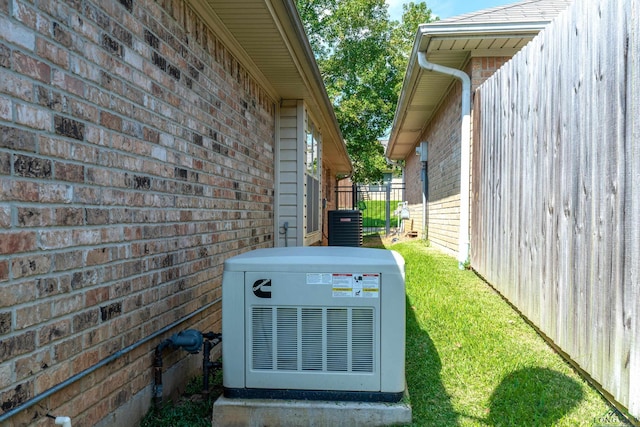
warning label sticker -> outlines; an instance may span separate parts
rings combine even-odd
[[[362,288],[362,296],[366,298],[378,298],[379,296],[380,274],[361,274],[362,280],[361,279]]]
[[[351,288],[343,288],[337,287],[334,285],[332,289],[332,296],[335,297],[351,297],[353,293],[353,289]]]
[[[353,277],[354,275],[350,273],[344,273],[338,274],[334,273],[333,275],[332,273],[332,283],[334,287],[337,285],[348,285],[350,288],[353,283]]]
[[[376,273],[334,273],[332,276],[332,297],[376,298],[380,297],[379,296],[380,274]]]
[[[332,274],[330,273],[307,273],[306,278],[306,283],[313,285],[324,285],[324,284],[328,285],[333,283]]]

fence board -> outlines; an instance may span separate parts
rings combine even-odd
[[[472,265],[565,352],[635,416],[640,418],[640,321],[638,317],[640,293],[640,141],[638,95],[640,76],[637,3],[623,0],[577,1],[477,91],[474,128],[472,247]]]
[[[637,337],[640,332],[640,267],[640,220],[640,197],[640,143],[640,102],[636,99],[640,89],[640,30],[640,5],[636,2],[628,2],[624,9],[624,14],[629,17],[629,41],[627,49],[627,69],[630,76],[625,99],[627,114],[627,121],[625,131],[625,140],[627,144],[625,148],[625,194],[624,251],[623,304],[623,333],[626,339],[623,345],[623,365],[628,366],[628,377],[622,380],[628,383],[628,388],[622,388],[630,396],[629,411],[634,414],[640,414],[640,367],[640,343]],[[628,360],[624,358],[627,348],[629,352]]]

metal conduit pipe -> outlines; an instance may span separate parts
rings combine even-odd
[[[27,409],[32,406],[88,375],[100,368],[128,353],[142,345],[156,338],[186,321],[205,311],[214,305],[220,302],[222,298],[218,298],[184,317],[166,326],[141,340],[122,349],[92,366],[69,378],[61,383],[26,401],[20,405],[0,415],[0,424],[22,411]]]
[[[210,360],[211,351],[214,347],[220,343],[222,339],[222,334],[210,332],[204,335],[205,341],[203,347],[203,393],[208,396],[209,392],[209,378],[212,370],[220,369],[222,366],[221,362],[217,361],[214,362]]]
[[[422,141],[417,149],[416,147],[416,154],[419,155],[422,166],[421,174],[422,190],[422,231],[424,240],[428,240],[429,236],[428,229],[428,204],[429,200],[428,195],[428,141]]]
[[[422,198],[422,221],[423,239],[428,241],[429,237],[428,207],[429,200],[428,189],[428,170],[427,161],[423,161],[422,172],[423,179]]]
[[[470,185],[470,115],[471,110],[470,101],[470,97],[471,81],[469,77],[464,71],[429,62],[427,58],[426,52],[418,52],[417,57],[420,67],[426,70],[437,72],[449,75],[459,79],[462,83],[461,116],[462,116],[461,133],[461,160],[460,183],[460,218],[458,244],[458,264],[460,269],[464,269],[465,264],[469,262],[469,251],[470,241],[469,237]]]
[[[162,355],[162,351],[166,348],[170,348],[175,349],[180,348],[192,354],[197,354],[203,347],[203,389],[208,395],[210,369],[217,367],[221,367],[221,363],[211,362],[210,358],[211,350],[222,341],[222,334],[211,332],[203,333],[194,329],[190,329],[176,334],[158,344],[155,349],[153,366],[154,374],[153,401],[156,408],[162,403],[163,392],[162,373],[163,364]]]

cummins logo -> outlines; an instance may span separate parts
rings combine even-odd
[[[252,288],[253,292],[257,297],[262,298],[271,298],[271,279],[261,279],[254,282]]]

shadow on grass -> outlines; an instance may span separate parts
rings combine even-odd
[[[555,425],[565,415],[578,405],[584,396],[580,384],[571,378],[563,374],[547,368],[525,368],[511,373],[504,378],[490,397],[490,412],[485,422],[489,425],[499,426],[504,425],[533,425],[542,427]]]
[[[406,372],[409,394],[412,407],[413,426],[453,426],[458,425],[458,416],[454,410],[449,396],[446,391],[440,376],[442,365],[440,357],[436,348],[428,333],[422,330],[415,317],[413,308],[410,300],[407,296],[406,320],[407,334],[406,351]]]
[[[409,298],[407,298],[407,357],[406,364],[407,380],[413,415],[413,426],[459,426],[459,417],[473,419],[481,425],[492,426],[525,426],[552,427],[583,400],[583,392],[580,384],[568,376],[548,368],[527,368],[514,371],[505,377],[491,395],[489,402],[489,410],[486,418],[478,418],[456,412],[442,381],[440,373],[442,366],[440,356],[428,333],[421,329],[414,315]]]

